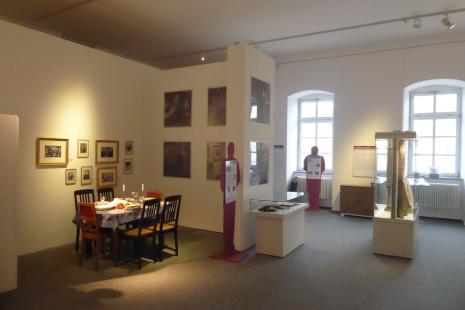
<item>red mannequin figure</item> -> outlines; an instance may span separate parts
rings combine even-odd
[[[212,255],[212,258],[227,260],[233,262],[239,262],[247,256],[248,254],[237,251],[234,246],[234,238],[236,197],[237,187],[240,182],[240,170],[238,162],[234,155],[234,143],[228,143],[228,156],[221,168],[220,184],[224,199],[223,202],[224,203],[223,226],[224,249],[221,251]],[[235,180],[231,179],[235,175],[236,176]],[[235,168],[236,171],[230,171]]]
[[[319,211],[319,199],[321,188],[321,176],[325,169],[325,164],[324,157],[318,155],[318,146],[313,146],[311,150],[311,154],[305,157],[304,162],[304,169],[306,172],[306,176],[307,190],[309,197],[309,206],[305,211]]]

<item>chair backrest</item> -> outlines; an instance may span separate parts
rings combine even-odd
[[[98,223],[99,225],[94,203],[80,202],[78,204],[78,212],[80,221],[80,225],[83,232],[83,237],[85,233],[99,234]]]
[[[78,213],[78,203],[83,202],[90,203],[94,203],[95,201],[94,189],[82,189],[82,190],[78,190],[74,191],[74,195],[75,209],[76,213]]]
[[[96,190],[98,191],[97,192],[98,200],[101,200],[102,197],[104,197],[106,201],[110,201],[110,202],[114,200],[114,192],[113,188],[100,188]]]
[[[164,200],[164,204],[160,219],[161,227],[162,228],[164,223],[172,223],[177,227],[178,223],[181,201],[181,195],[176,195],[168,197]]]
[[[148,192],[147,193],[147,197],[156,198],[161,199],[159,200],[163,200],[163,193],[156,191],[150,191]]]
[[[147,227],[152,226],[156,227],[156,223],[159,217],[160,203],[160,199],[150,199],[144,201],[141,217],[138,223],[139,232],[138,233],[140,237],[141,231],[142,229]]]

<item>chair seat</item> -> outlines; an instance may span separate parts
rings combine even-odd
[[[124,232],[123,235],[130,237],[138,237],[139,233],[139,228],[133,228]],[[142,229],[141,230],[141,236],[148,236],[153,234],[153,230],[148,229],[144,228]]]
[[[171,224],[164,224],[163,227],[163,231],[166,231],[175,229],[175,226]],[[158,231],[160,231],[160,225],[162,224],[158,223],[157,222],[156,229]],[[154,225],[150,226],[146,228],[152,231],[154,230]]]

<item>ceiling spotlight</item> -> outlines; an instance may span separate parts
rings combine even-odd
[[[201,58],[202,63],[203,62],[204,62],[206,58],[203,56]]]
[[[444,18],[441,21],[441,23],[445,26],[450,30],[451,30],[455,27],[455,23],[454,23],[449,20],[447,13]]]
[[[417,29],[420,29],[421,27],[421,19],[417,17],[416,16],[413,20],[413,27]]]

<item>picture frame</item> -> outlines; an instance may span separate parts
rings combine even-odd
[[[221,172],[221,168],[223,165],[226,158],[226,142],[207,142],[207,180],[220,180]]]
[[[76,169],[66,169],[65,172],[65,185],[75,185],[76,183]]]
[[[115,187],[117,184],[117,169],[116,165],[111,167],[105,167],[97,168],[97,187]]]
[[[36,145],[36,165],[39,167],[67,167],[68,163],[69,145],[69,139],[55,138],[37,138]]]
[[[85,166],[81,167],[81,185],[90,185],[92,184],[93,170],[92,172],[93,168],[92,166]]]
[[[125,155],[132,155],[133,153],[133,141],[131,140],[127,140],[129,141],[125,141]]]
[[[124,159],[123,162],[123,174],[128,175],[134,174],[133,173],[133,159]]]
[[[77,157],[80,158],[88,158],[89,156],[89,140],[82,139],[78,139],[77,144]]]
[[[96,140],[96,145],[95,149],[96,155],[96,164],[118,163],[119,159],[119,141],[113,140]]]

